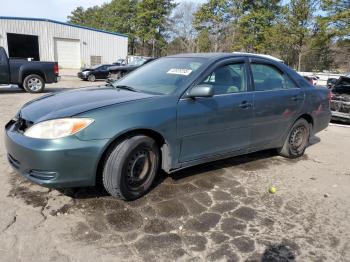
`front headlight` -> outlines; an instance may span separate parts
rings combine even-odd
[[[57,119],[45,121],[34,125],[25,131],[24,135],[28,137],[43,139],[55,139],[64,137],[75,134],[90,125],[95,120],[87,118],[64,118],[60,119]]]

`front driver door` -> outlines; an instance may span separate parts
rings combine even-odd
[[[106,65],[106,66],[101,67],[100,72],[100,78],[103,79],[107,78],[109,74],[109,66]]]
[[[252,110],[253,97],[248,83],[247,70],[247,65],[243,59],[231,59],[216,65],[200,84],[211,84],[214,88],[214,96],[205,98],[183,98],[179,100],[177,111],[178,115],[177,135],[181,143],[180,162],[190,161],[243,149],[249,147],[250,143],[251,128],[253,116],[253,108]]]

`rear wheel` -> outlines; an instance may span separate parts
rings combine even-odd
[[[279,150],[279,154],[285,157],[291,158],[295,158],[299,157],[303,155],[307,146],[308,146],[310,134],[310,126],[308,122],[304,119],[302,118],[298,120],[297,120],[293,126],[292,127],[288,135],[282,148],[280,149]]]
[[[158,170],[160,155],[158,147],[155,141],[149,137],[142,135],[138,135],[124,140],[115,146],[107,158],[103,170],[103,184],[107,192],[113,196],[121,198],[125,200],[134,200],[144,195],[151,187]]]
[[[45,82],[41,76],[34,74],[26,76],[23,82],[23,86],[25,90],[26,91],[30,93],[40,93],[44,90],[45,86]]]

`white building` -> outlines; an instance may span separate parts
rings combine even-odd
[[[122,34],[94,29],[46,19],[10,17],[0,17],[0,46],[3,46],[11,58],[29,58],[40,61],[58,61],[60,68],[73,68],[77,69],[84,66],[106,63],[112,63],[121,58],[125,59],[127,57],[128,43],[128,37]]]

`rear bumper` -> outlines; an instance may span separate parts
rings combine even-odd
[[[67,137],[62,139],[48,140],[29,138],[14,130],[12,126],[7,125],[5,135],[5,144],[7,152],[7,157],[10,164],[16,172],[22,175],[32,182],[49,187],[68,187],[91,186],[95,185],[95,181],[97,168],[100,157],[108,140],[101,140],[83,141],[74,136]]]
[[[328,110],[322,111],[322,113],[313,114],[314,123],[312,131],[312,134],[315,134],[327,128],[331,119],[331,112],[328,108]]]
[[[56,83],[60,81],[61,80],[61,76],[56,76],[55,79],[54,83],[55,82]]]

